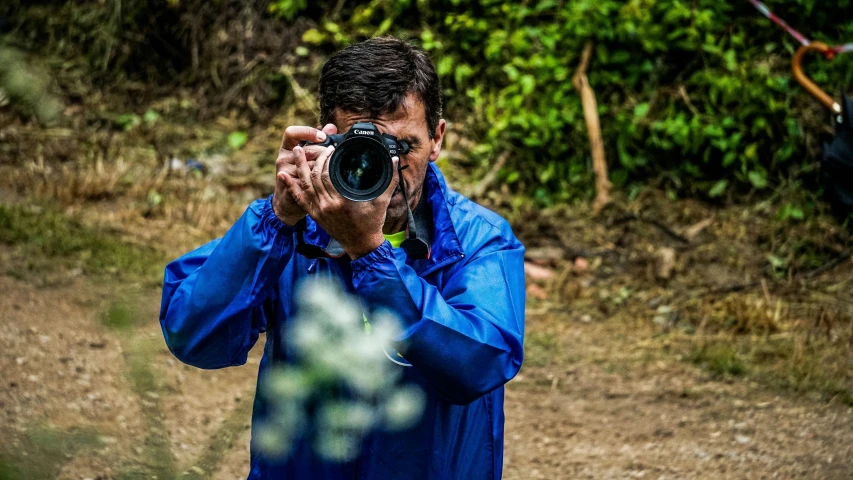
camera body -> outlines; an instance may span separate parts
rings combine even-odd
[[[408,153],[410,145],[389,134],[380,132],[372,122],[357,122],[344,134],[328,135],[325,141],[319,143],[305,142],[304,145],[335,146],[335,150],[329,159],[329,171],[332,184],[343,197],[353,201],[370,201],[381,195],[387,188],[395,174],[392,158]]]

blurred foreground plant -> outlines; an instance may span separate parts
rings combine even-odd
[[[58,119],[62,107],[60,102],[48,93],[49,78],[46,73],[33,68],[27,64],[23,54],[15,49],[0,45],[0,106],[7,102],[19,105],[45,123],[51,123]]]
[[[272,367],[261,381],[261,391],[271,405],[269,417],[252,435],[257,447],[270,457],[284,458],[299,438],[308,438],[319,455],[328,461],[348,461],[357,457],[363,438],[376,429],[401,430],[412,426],[421,416],[425,403],[424,393],[418,386],[398,383],[403,369],[390,360],[388,355],[397,355],[390,347],[399,332],[399,321],[388,312],[373,314],[368,324],[356,299],[342,291],[337,285],[327,281],[314,280],[303,284],[297,296],[299,300],[298,316],[287,323],[288,334],[282,341],[293,358]]]

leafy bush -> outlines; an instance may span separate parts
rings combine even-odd
[[[713,0],[531,0],[516,2],[489,0],[374,0],[359,2],[294,0],[244,1],[167,0],[114,2],[47,0],[34,4],[16,0],[0,8],[0,20],[24,48],[59,56],[53,65],[64,72],[79,68],[105,88],[148,81],[151,92],[172,85],[194,88],[207,112],[236,108],[260,119],[294,99],[293,84],[314,84],[325,57],[339,47],[373,35],[391,34],[414,41],[432,53],[444,85],[448,119],[457,122],[479,146],[470,153],[476,165],[485,170],[503,151],[512,154],[502,172],[503,181],[544,201],[564,200],[589,191],[591,173],[588,142],[580,99],[570,81],[587,42],[596,45],[588,76],[597,97],[612,181],[619,186],[656,176],[669,188],[716,198],[734,189],[769,189],[794,174],[813,187],[822,139],[830,132],[828,115],[791,80],[790,59],[798,44],[745,1]],[[771,0],[769,7],[805,34],[832,44],[853,40],[852,1]],[[815,80],[832,92],[843,91],[853,83],[853,54],[831,62],[815,59],[806,66]],[[64,88],[74,95],[85,95],[65,82]]]
[[[720,0],[600,0],[503,2],[492,0],[375,0],[356,8],[339,23],[322,21],[302,37],[306,44],[337,47],[369,35],[388,33],[410,37],[432,53],[444,85],[451,120],[456,119],[485,139],[485,146],[474,153],[488,163],[500,150],[511,149],[512,158],[504,172],[504,179],[542,198],[567,198],[590,184],[589,148],[580,100],[570,81],[586,42],[595,42],[595,55],[587,76],[596,92],[613,182],[619,185],[654,174],[668,181],[674,188],[712,196],[721,196],[731,184],[764,189],[792,171],[808,171],[820,156],[815,139],[830,122],[790,77],[790,59],[798,44],[746,3]],[[771,2],[770,6],[802,30],[832,44],[853,40],[853,20],[848,14],[851,1],[788,0]],[[816,81],[834,93],[853,83],[852,55],[833,62],[813,62],[808,67]]]

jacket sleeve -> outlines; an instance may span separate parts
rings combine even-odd
[[[440,291],[422,279],[405,262],[405,254],[393,250],[387,241],[376,250],[354,262],[354,287],[371,308],[385,308],[396,313],[403,323],[404,331],[400,339],[405,357],[451,403],[466,404],[499,387],[514,377],[522,364],[525,298],[523,266],[524,247],[513,237],[487,246],[457,264],[448,274]]]
[[[161,304],[160,321],[165,340],[172,353],[183,362],[197,367],[211,369],[246,363],[248,353],[266,326],[265,302],[273,295],[275,285],[291,255],[293,242],[293,229],[285,225],[275,216],[269,199],[254,201],[223,238],[209,243],[173,261],[166,267]]]

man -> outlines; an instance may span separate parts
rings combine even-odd
[[[226,235],[170,263],[166,268],[160,318],[166,342],[179,360],[204,369],[244,364],[260,333],[269,330],[259,375],[261,380],[273,359],[286,360],[276,332],[288,333],[287,320],[294,317],[294,286],[311,275],[335,278],[345,289],[360,296],[365,306],[394,310],[404,325],[396,347],[405,361],[395,361],[403,371],[403,380],[421,385],[428,398],[422,419],[411,429],[398,433],[376,432],[364,442],[358,460],[343,464],[323,463],[302,440],[285,461],[272,461],[253,448],[249,479],[501,479],[503,451],[503,386],[521,368],[525,297],[522,246],[503,219],[449,189],[434,162],[439,155],[445,130],[437,73],[425,53],[395,38],[375,38],[341,50],[325,64],[320,81],[321,130],[297,125],[286,128],[276,167],[276,191],[267,199],[254,202]],[[328,160],[334,149],[299,144],[324,140],[327,135],[347,132],[356,122],[372,122],[380,130],[408,143],[412,149],[401,157],[403,183],[395,179],[382,195],[369,203],[345,200],[329,182]],[[409,207],[414,211],[419,237],[428,237],[429,258],[410,258],[398,244],[409,227]],[[309,259],[295,251],[300,242],[329,250],[340,249],[347,254]],[[264,418],[268,407],[260,395],[255,398],[253,426]]]

